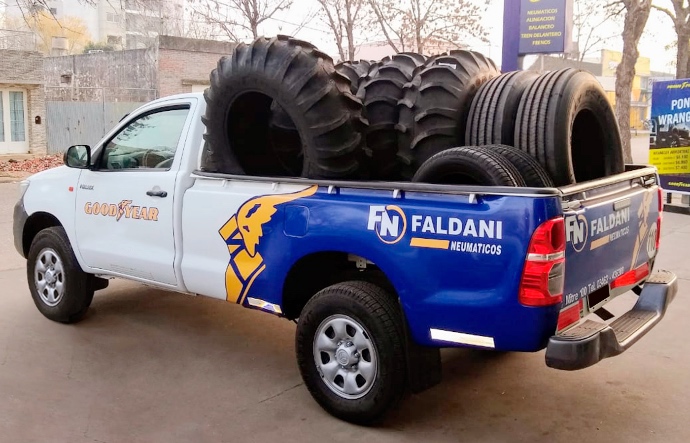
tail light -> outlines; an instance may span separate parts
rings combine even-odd
[[[623,274],[611,282],[610,287],[612,289],[620,287],[630,286],[634,285],[642,280],[649,275],[650,270],[648,263],[641,264],[641,266]]]
[[[562,216],[547,221],[540,225],[533,234],[529,245],[518,296],[520,303],[527,306],[548,306],[560,303],[562,299],[564,283],[565,251],[566,242],[564,220]]]

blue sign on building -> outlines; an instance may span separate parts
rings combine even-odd
[[[654,82],[652,96],[652,128],[650,136],[650,163],[656,166],[659,172],[663,189],[677,193],[690,194],[690,79]]]
[[[520,0],[519,55],[536,54],[561,53],[567,52],[571,40],[572,20],[572,0]]]

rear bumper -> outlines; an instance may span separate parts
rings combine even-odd
[[[677,293],[677,278],[672,272],[661,271],[654,274],[644,285],[637,302],[632,309],[609,324],[601,323],[589,320],[560,335],[552,336],[549,340],[546,350],[546,364],[550,367],[563,370],[573,370],[584,369],[597,363],[603,359],[621,354],[629,348],[656,325],[665,315],[666,309]]]

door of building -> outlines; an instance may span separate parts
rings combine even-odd
[[[28,153],[29,149],[27,106],[27,91],[19,89],[8,88],[10,89],[0,89],[0,154]]]

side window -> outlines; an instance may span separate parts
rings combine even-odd
[[[143,115],[125,126],[104,148],[100,163],[100,169],[105,170],[150,168],[167,169],[171,167],[184,125],[189,111],[189,107],[164,110]]]

